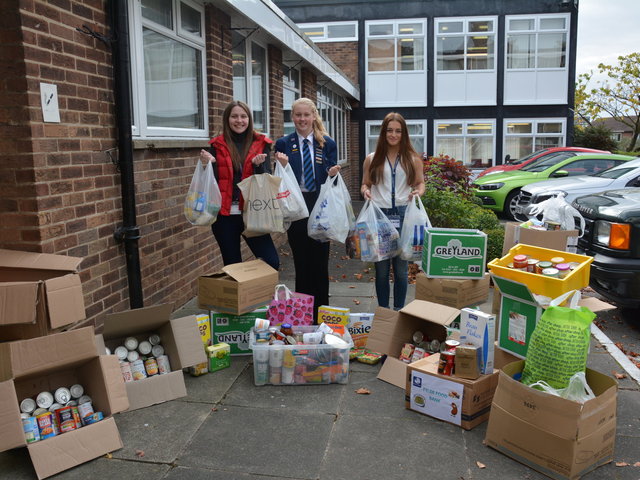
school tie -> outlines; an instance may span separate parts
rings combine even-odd
[[[304,139],[303,152],[303,160],[304,182],[305,188],[309,191],[315,191],[315,181],[314,176],[312,159],[308,139]]]

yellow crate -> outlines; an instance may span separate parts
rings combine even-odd
[[[495,259],[488,263],[488,267],[492,274],[525,284],[532,293],[554,298],[566,292],[588,286],[590,274],[590,265],[593,261],[593,257],[523,244],[517,244],[509,250],[507,255],[499,259]],[[535,258],[541,261],[548,261],[554,257],[563,257],[567,263],[576,262],[581,264],[569,273],[565,278],[558,278],[548,277],[538,274],[510,268],[507,265],[513,262],[513,257],[519,254],[524,254],[531,258]]]

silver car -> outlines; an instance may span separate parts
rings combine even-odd
[[[640,158],[639,158],[600,172],[596,174],[557,178],[533,183],[522,187],[515,209],[516,218],[521,221],[527,220],[527,214],[530,206],[559,195],[564,195],[568,203],[579,196],[609,190],[630,187],[640,187]]]

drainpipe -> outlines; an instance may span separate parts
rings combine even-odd
[[[131,92],[130,85],[131,69],[129,53],[129,40],[127,6],[127,0],[111,0],[109,4],[111,29],[113,33],[112,49],[114,76],[114,86],[118,155],[118,166],[121,173],[121,188],[123,224],[115,230],[114,237],[117,242],[124,243],[129,292],[129,301],[131,309],[144,307],[143,301],[138,241],[140,234],[136,221],[135,184],[133,162],[133,146],[131,133],[132,117]]]

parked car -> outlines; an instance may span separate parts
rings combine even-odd
[[[515,216],[517,220],[527,221],[527,213],[530,206],[559,195],[564,196],[565,200],[570,203],[579,196],[600,192],[606,190],[630,187],[640,187],[640,157],[630,161],[591,175],[582,175],[573,177],[555,178],[530,184],[522,187],[520,194],[517,198],[517,203],[515,211]]]
[[[585,153],[609,153],[611,152],[583,147],[551,147],[538,150],[519,159],[510,160],[506,160],[504,164],[490,167],[480,172],[475,178],[479,178],[489,174],[494,174],[519,169],[539,159],[554,156],[559,161],[563,160],[572,156],[579,155]]]
[[[578,252],[595,257],[590,269],[590,286],[597,292],[622,307],[640,308],[640,188],[627,188],[597,193],[576,198],[572,204],[584,217],[586,225],[585,232],[578,241]]]
[[[482,200],[483,206],[499,213],[501,212],[510,219],[515,219],[517,198],[523,186],[545,179],[592,174],[599,172],[636,158],[631,156],[600,153],[602,154],[591,154],[579,155],[564,159],[558,163],[551,157],[539,159],[517,170],[490,175],[475,179],[472,185],[472,192]]]

